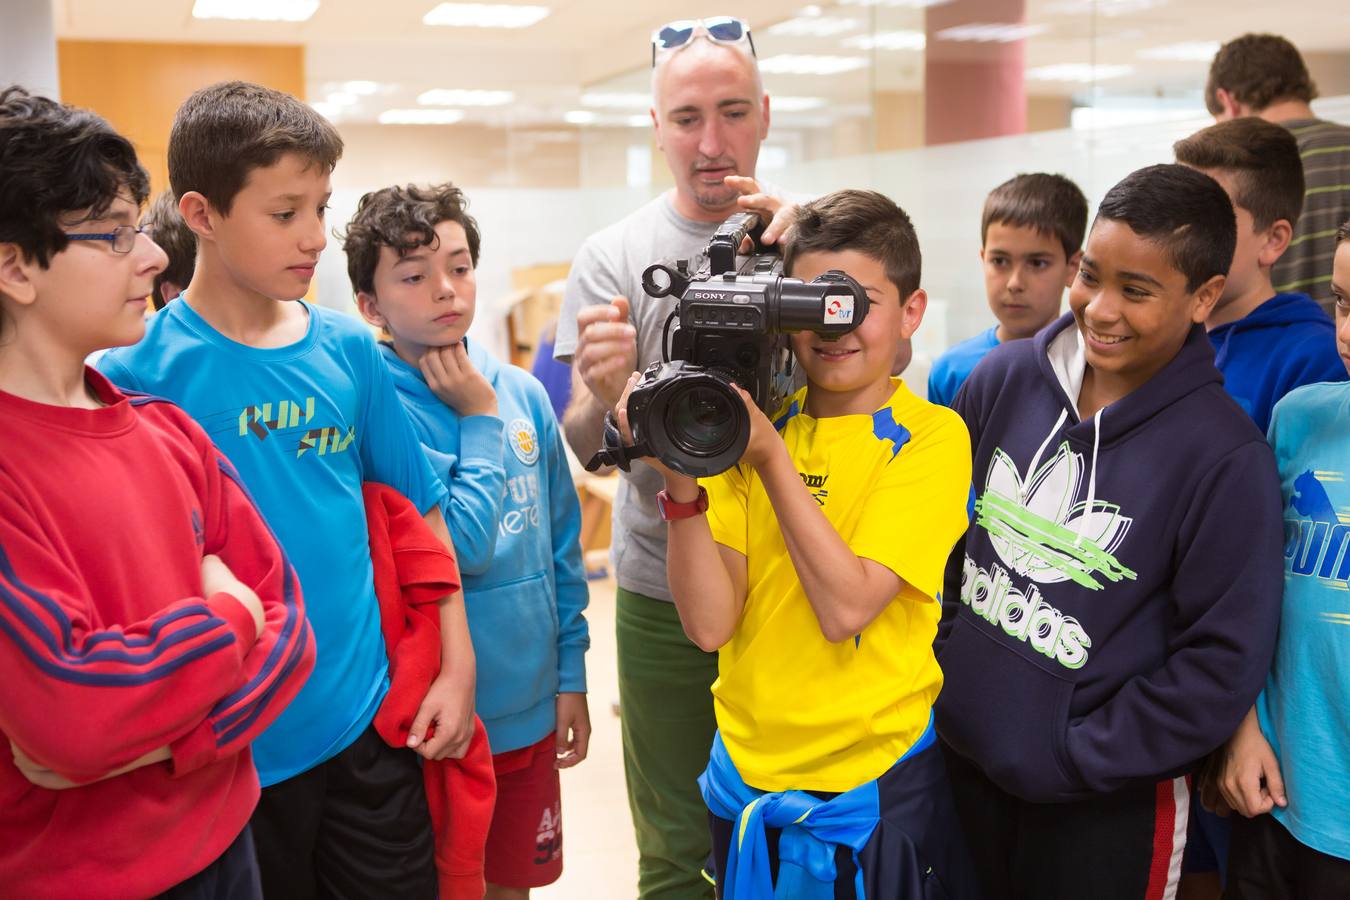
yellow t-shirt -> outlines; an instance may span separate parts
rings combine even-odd
[[[881,563],[903,579],[901,593],[855,638],[832,644],[825,639],[793,566],[768,497],[754,469],[742,465],[702,482],[709,492],[709,519],[714,540],[747,556],[748,590],[744,612],[732,638],[719,651],[719,677],[712,688],[718,727],[732,760],[747,785],[767,791],[795,789],[843,792],[880,776],[922,735],[943,679],[931,648],[940,614],[939,591],[948,554],[966,527],[971,471],[970,441],[963,421],[949,409],[919,400],[897,377],[889,403],[874,414],[814,419],[804,413],[806,388],[794,395],[775,423],[800,474],[830,522],[856,555]]]

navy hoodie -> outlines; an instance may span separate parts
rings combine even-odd
[[[1314,300],[1302,293],[1282,293],[1274,296],[1240,320],[1216,327],[1208,333],[1216,354],[1215,365],[1224,374],[1224,387],[1264,433],[1268,430],[1271,412],[1276,402],[1294,388],[1311,383],[1345,381],[1347,374],[1336,345],[1335,326]]]
[[[1033,339],[1001,344],[976,369],[954,402],[971,433],[974,468],[972,524],[947,565],[937,649],[945,681],[935,709],[941,738],[1006,791],[1033,802],[1067,801],[1178,775],[1229,737],[1264,685],[1278,627],[1283,575],[1282,503],[1274,459],[1259,430],[1224,391],[1204,329],[1195,325],[1179,353],[1145,385],[1083,422],[1075,409],[1085,367],[1080,333],[1068,314]]]

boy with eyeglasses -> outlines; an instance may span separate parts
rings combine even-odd
[[[198,262],[186,293],[152,318],[144,341],[105,355],[98,364],[114,381],[176,400],[204,425],[234,462],[293,560],[306,591],[320,655],[313,676],[294,703],[254,744],[263,790],[253,821],[265,893],[290,899],[329,895],[423,898],[436,895],[432,831],[420,760],[463,756],[473,732],[474,656],[459,591],[440,599],[442,665],[416,713],[407,749],[387,746],[371,723],[391,684],[375,593],[362,483],[384,483],[410,499],[445,546],[451,543],[439,507],[446,490],[425,458],[367,326],[353,317],[303,302],[326,241],[325,213],[342,140],[330,123],[296,98],[258,85],[230,81],[196,91],[178,110],[169,141],[169,175],[184,219],[198,238]]]
[[[0,682],[10,686],[0,707],[0,884],[8,897],[177,897],[262,899],[249,822],[260,792],[249,744],[285,708],[314,666],[315,648],[294,572],[229,463],[185,411],[159,398],[122,392],[83,362],[95,349],[132,344],[144,334],[146,297],[165,255],[135,224],[149,185],[130,142],[93,114],[11,87],[0,91],[0,434]]]

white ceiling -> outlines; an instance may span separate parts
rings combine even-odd
[[[844,41],[871,33],[925,29],[921,0],[836,0],[815,6],[817,17],[852,21],[827,38],[773,33],[773,25],[798,16],[802,6],[777,0],[647,0],[625,3],[609,0],[527,0],[553,9],[540,23],[524,29],[455,29],[423,25],[422,17],[439,0],[322,0],[318,13],[303,23],[264,23],[193,19],[191,0],[55,0],[56,27],[59,37],[99,40],[301,44],[305,47],[309,100],[321,100],[342,81],[377,81],[380,90],[347,109],[341,121],[372,121],[384,108],[416,106],[416,95],[433,88],[512,90],[517,100],[507,108],[468,110],[468,119],[496,123],[558,120],[566,110],[578,109],[580,93],[587,90],[646,91],[651,28],[671,19],[731,13],[751,22],[761,60],[780,53],[862,55],[867,66],[836,76],[771,75],[764,79],[772,95],[825,97],[831,106],[858,108],[874,89],[916,90],[922,82],[924,51],[851,50]],[[1350,20],[1338,4],[1319,0],[1277,9],[1269,3],[1226,0],[1028,0],[1025,21],[1037,31],[1025,40],[1027,68],[1061,64],[1130,66],[1131,73],[1099,82],[1100,93],[1193,96],[1203,82],[1208,60],[1153,60],[1139,54],[1184,42],[1221,41],[1247,31],[1279,30],[1307,52],[1350,52]],[[1072,82],[1028,81],[1029,93],[1086,95],[1092,86]],[[944,10],[966,23],[984,22],[980,0],[954,0]],[[942,53],[975,56],[998,52],[1002,44],[941,42]],[[643,110],[632,109],[607,114],[627,116]]]

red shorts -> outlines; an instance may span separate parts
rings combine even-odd
[[[485,875],[487,883],[517,889],[541,887],[555,882],[562,873],[562,834],[560,814],[560,781],[556,763],[556,736],[551,733],[534,745],[492,756],[498,785],[496,804],[488,836],[485,855]]]

